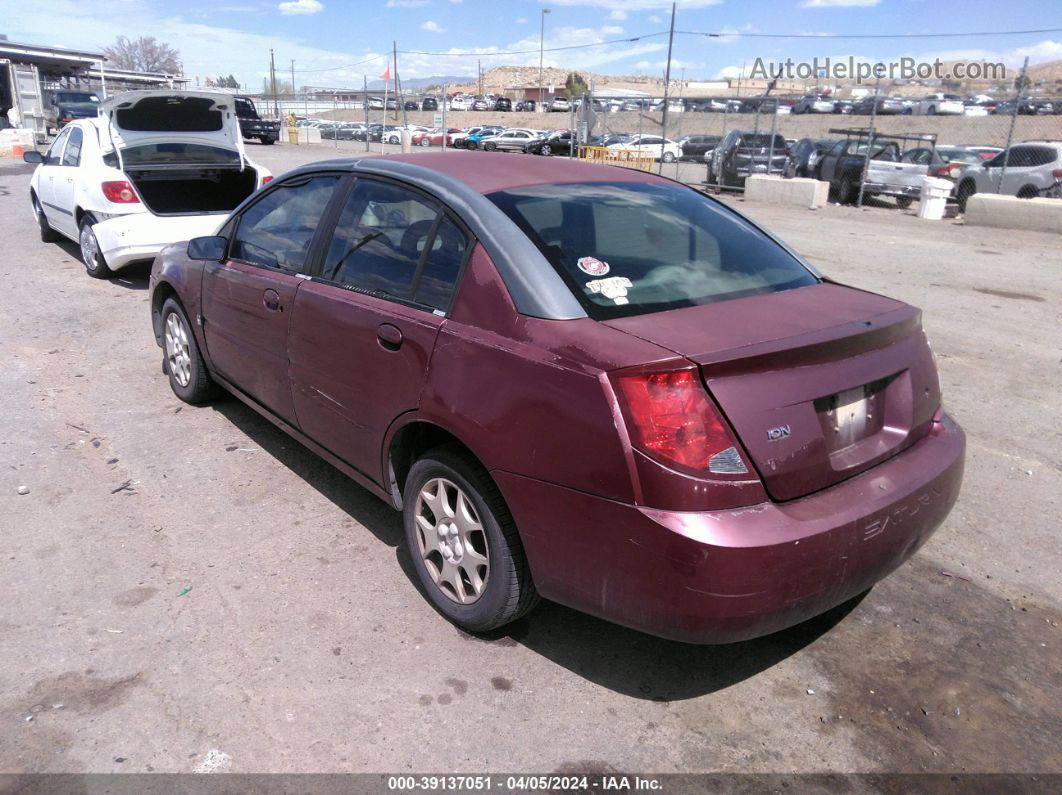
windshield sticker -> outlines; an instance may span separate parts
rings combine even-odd
[[[634,285],[628,277],[612,277],[605,279],[593,280],[586,283],[586,287],[590,292],[600,294],[613,301],[617,305],[628,305],[627,290]]]
[[[595,276],[603,276],[609,272],[610,268],[608,263],[591,256],[588,256],[578,259],[577,264],[580,270],[588,275]]]

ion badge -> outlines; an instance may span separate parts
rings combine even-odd
[[[581,257],[577,262],[577,265],[581,271],[591,276],[602,276],[608,273],[610,269],[609,264],[592,256]]]

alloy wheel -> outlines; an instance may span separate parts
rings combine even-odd
[[[99,247],[95,236],[92,230],[91,224],[86,223],[82,225],[79,236],[80,250],[84,264],[91,270],[95,270],[98,266]]]
[[[191,379],[191,358],[189,348],[189,332],[183,320],[177,312],[172,312],[167,316],[165,330],[165,348],[168,370],[178,384],[182,387],[187,387]]]
[[[489,574],[489,557],[486,532],[469,495],[453,482],[444,478],[433,478],[424,484],[417,496],[414,513],[418,546],[425,568],[438,589],[451,600],[460,604],[473,604],[484,594]]]

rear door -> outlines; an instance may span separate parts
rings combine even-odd
[[[301,287],[296,297],[289,344],[295,408],[302,432],[377,482],[382,482],[382,442],[394,418],[418,406],[436,336],[449,308],[451,296],[472,242],[469,234],[435,200],[403,184],[359,177],[344,204],[318,273]]]
[[[231,383],[292,425],[296,423],[288,367],[288,329],[297,293],[310,269],[310,256],[317,229],[339,181],[338,175],[325,174],[287,179],[273,187],[239,215],[231,238],[228,258],[222,263],[209,263],[204,270],[202,293],[202,319],[207,349],[214,368]]]

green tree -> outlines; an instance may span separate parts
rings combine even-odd
[[[565,88],[567,96],[571,98],[578,98],[589,91],[588,85],[583,77],[578,73],[573,71],[568,74],[565,81]]]
[[[220,76],[213,82],[216,86],[225,88],[240,89],[240,84],[231,73],[227,76]]]

